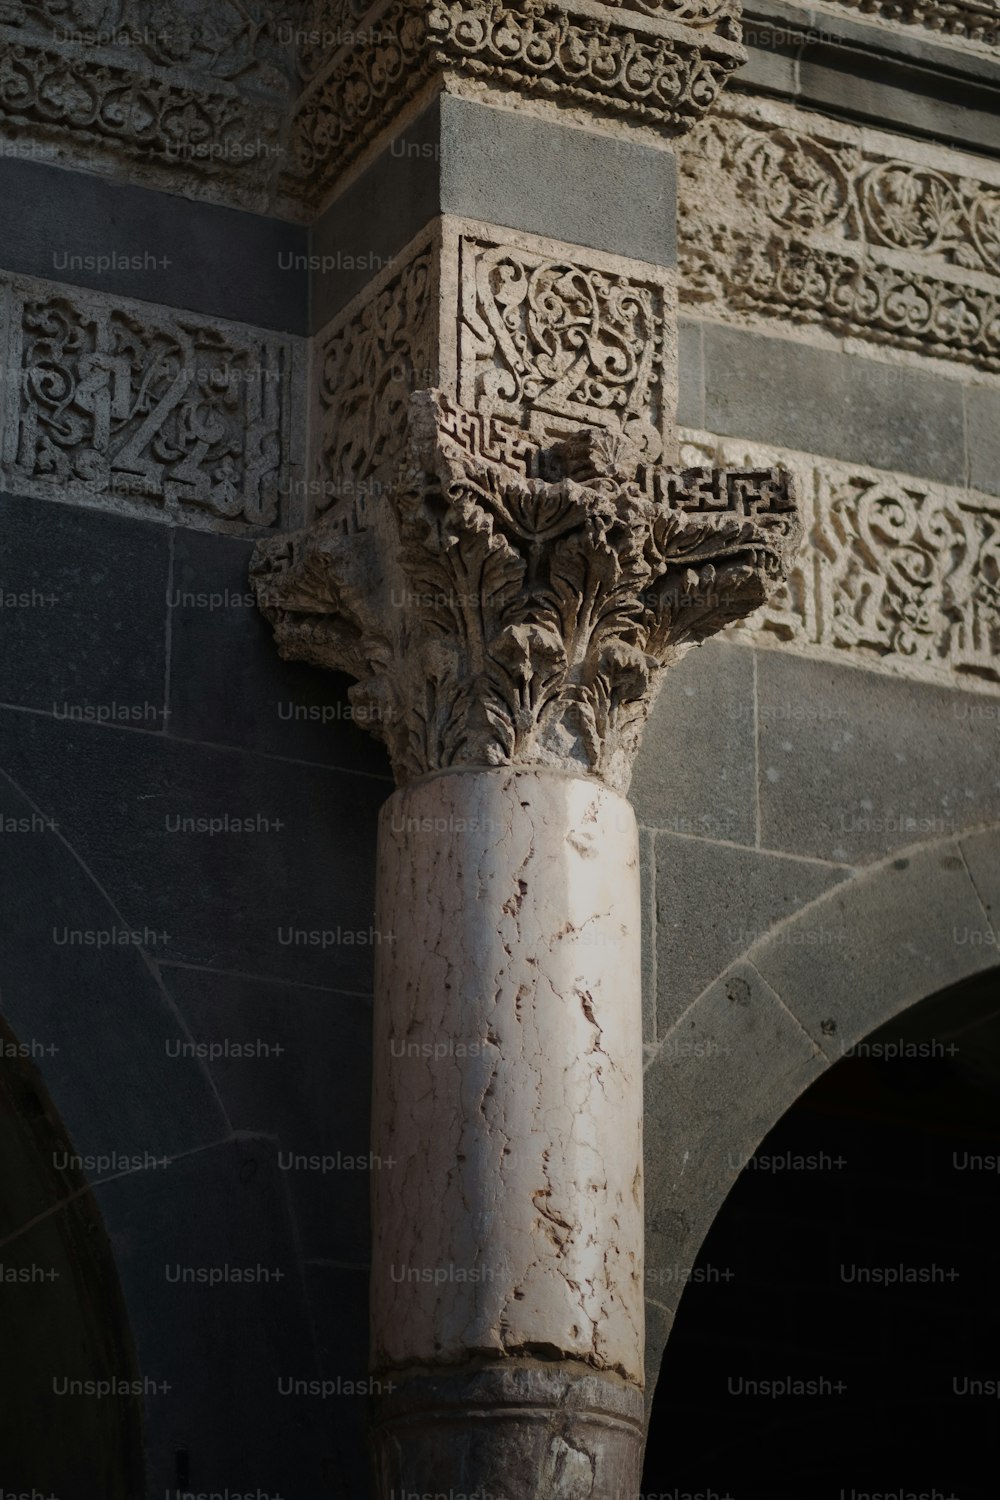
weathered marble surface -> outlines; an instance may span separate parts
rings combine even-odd
[[[600,1374],[572,1361],[550,1362],[518,1358],[487,1365],[464,1364],[457,1369],[406,1378],[379,1403],[380,1421],[376,1443],[378,1494],[397,1497],[406,1492],[482,1500],[635,1500],[641,1485],[643,1441],[642,1398],[636,1387],[614,1375]]]
[[[525,1353],[578,1360],[641,1384],[643,1343],[641,1115],[640,913],[637,832],[631,805],[598,782],[554,772],[497,770],[441,774],[397,791],[382,811],[377,924],[392,939],[379,945],[374,1048],[373,1151],[396,1165],[374,1179],[372,1368]]]

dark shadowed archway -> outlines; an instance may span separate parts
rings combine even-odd
[[[875,1494],[911,1494],[981,1500],[992,1494],[998,1449],[995,1353],[1000,1335],[993,1240],[1000,1181],[1000,969],[991,969],[906,1011],[860,1043],[802,1094],[748,1160],[733,1159],[739,1177],[713,1223],[684,1288],[651,1411],[644,1494],[703,1493],[743,1500],[807,1493],[815,1500]]]
[[[994,827],[958,837],[928,841],[862,871],[773,928],[703,991],[658,1045],[646,1071],[647,1399],[651,1404],[662,1356],[683,1290],[709,1229],[746,1161],[801,1094],[857,1044],[904,1011],[996,966],[1000,901],[1000,831]]]
[[[101,1218],[65,1131],[31,1061],[32,1044],[20,1042],[0,1020],[0,1349],[0,1449],[4,1490],[66,1496],[102,1495],[111,1500],[130,1500],[143,1493],[142,1404],[138,1392],[139,1373],[114,1260]]]

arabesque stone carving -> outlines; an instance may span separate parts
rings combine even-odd
[[[144,303],[35,280],[8,277],[0,286],[0,346],[6,378],[0,408],[0,476],[10,492],[115,507],[124,505],[233,529],[269,527],[282,518],[294,487],[291,430],[298,348],[295,340]]]
[[[306,89],[297,104],[290,137],[291,162],[281,182],[289,202],[321,203],[350,163],[416,97],[432,77],[461,86],[465,82],[586,109],[590,116],[647,124],[673,135],[684,133],[714,103],[728,75],[746,56],[731,35],[736,29],[734,5],[635,5],[589,3],[576,6],[551,0],[390,0],[365,12],[366,39],[358,46],[340,49]],[[692,20],[691,11],[699,11],[699,25],[680,24]]]
[[[37,38],[61,46],[119,53],[162,69],[192,69],[212,80],[239,82],[265,94],[284,96],[289,92],[290,80],[288,31],[299,7],[288,3],[275,5],[268,0],[212,0],[196,8],[177,0],[0,0],[0,24],[25,44]]]
[[[407,405],[415,389],[443,388],[465,408],[511,423],[543,445],[582,427],[601,426],[626,437],[647,464],[673,457],[672,416],[676,400],[676,292],[673,272],[540,237],[446,216],[419,237],[317,337],[315,430],[319,474],[314,484],[322,509],[338,496],[384,491],[395,483],[397,465],[405,447]]]
[[[196,9],[166,0],[4,0],[0,5],[0,139],[6,138],[5,153],[63,161],[68,158],[85,169],[108,173],[127,163],[131,179],[257,209],[267,208],[269,182],[281,168],[284,125],[299,86],[288,26],[296,7],[268,5],[264,0],[214,0]]]
[[[264,211],[311,219],[324,207],[343,172],[428,85],[484,87],[585,109],[596,117],[642,122],[673,135],[686,130],[713,102],[727,76],[745,57],[739,45],[739,0],[485,0],[308,0],[305,4],[212,0],[196,12],[167,0],[0,0],[0,132],[15,152],[76,161],[93,171],[108,172],[124,160],[135,180]]]
[[[901,674],[933,679],[962,677],[964,687],[1000,685],[1000,499],[971,490],[750,443],[689,432],[682,443],[682,460],[691,463],[780,467],[794,476],[807,543],[791,566],[787,578],[747,627],[759,640],[786,640],[796,649],[842,655]]]
[[[526,422],[538,439],[548,425],[574,426],[602,423],[614,427],[636,445],[646,463],[659,460],[672,414],[673,391],[664,354],[664,342],[672,325],[672,301],[663,277],[637,274],[633,268],[587,265],[578,249],[571,258],[512,244],[498,244],[465,234],[459,241],[459,401],[469,409],[490,411],[510,422]]]
[[[993,369],[1000,368],[1000,174],[984,162],[966,157],[967,176],[939,161],[940,152],[828,121],[817,127],[813,115],[764,102],[728,102],[681,147],[681,300],[729,320],[766,319],[817,326],[827,331]],[[907,148],[913,158],[889,154]]]
[[[365,506],[343,504],[307,532],[258,546],[253,573],[260,606],[274,626],[281,655],[351,674],[357,715],[386,743],[400,785],[431,770],[460,766],[560,766],[596,775],[618,790],[627,789],[634,750],[663,671],[684,650],[758,607],[783,578],[798,540],[798,522],[790,485],[780,470],[673,470],[643,465],[638,449],[622,434],[588,428],[545,449],[503,421],[467,411],[433,390],[411,398],[407,453],[389,495]]]

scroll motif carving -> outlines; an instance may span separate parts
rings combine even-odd
[[[792,111],[744,104],[706,123],[682,152],[682,299],[707,305],[724,318],[759,315],[817,324],[835,332],[1000,369],[1000,181],[960,175],[927,161],[886,158],[850,127],[827,124],[822,135]]]
[[[309,531],[258,546],[253,572],[259,603],[275,628],[281,654],[352,674],[358,681],[350,694],[363,719],[387,745],[400,784],[431,770],[460,765],[557,765],[589,772],[624,790],[634,752],[663,671],[683,650],[758,607],[782,577],[798,540],[798,523],[790,486],[780,471],[670,471],[646,469],[624,435],[591,428],[543,448],[498,419],[467,411],[431,390],[412,398],[407,454],[388,499],[361,516],[356,507],[331,513]]]
[[[383,489],[395,482],[395,468],[404,449],[408,398],[417,389],[441,385],[465,407],[523,428],[537,442],[548,442],[584,426],[603,426],[626,437],[648,465],[661,458],[672,433],[675,386],[674,334],[676,297],[672,273],[533,236],[518,235],[446,216],[415,241],[317,341],[319,490],[326,505],[335,496]]]
[[[244,82],[261,91],[282,96],[288,94],[291,77],[288,46],[281,33],[291,22],[296,7],[271,5],[265,0],[211,0],[196,8],[164,0],[22,0],[6,0],[0,6],[0,25],[24,39],[35,37],[62,44],[114,52],[164,69],[191,69],[212,79]]]
[[[682,448],[685,461],[782,465],[795,476],[808,543],[790,569],[787,580],[753,621],[755,635],[790,641],[798,649],[817,647],[829,653],[843,653],[910,675],[936,677],[956,673],[973,682],[1000,684],[1000,499],[903,476],[766,448],[691,434]]]
[[[791,243],[780,260],[776,254],[744,248],[734,266],[730,286],[736,309],[782,315],[792,308],[797,321],[819,323],[833,331],[853,336],[863,333],[869,340],[971,363],[985,369],[1000,369],[1000,284],[995,292],[881,265],[866,265],[852,258]]]
[[[64,54],[51,48],[8,47],[0,60],[0,112],[21,139],[33,137],[41,143],[73,140],[86,157],[103,152],[140,160],[146,165],[185,165],[192,168],[202,162],[217,172],[219,160],[243,165],[252,159],[244,152],[244,140],[258,139],[258,161],[277,140],[277,118],[255,109],[237,95],[198,92],[164,78],[134,75],[125,67]]]
[[[213,0],[195,9],[166,0],[8,0],[0,5],[0,135],[12,136],[14,153],[67,156],[99,171],[126,160],[135,177],[176,191],[179,185],[246,206],[265,207],[268,183],[281,159],[283,125],[296,89],[295,59],[287,28],[296,7],[270,6],[263,0]]]
[[[319,0],[271,5],[262,0],[210,0],[196,11],[168,0],[0,0],[0,129],[34,148],[52,148],[103,169],[124,157],[146,179],[176,191],[179,186],[252,207],[272,209],[275,187],[284,212],[312,217],[324,206],[338,177],[432,77],[463,79],[681,133],[710,106],[727,76],[744,58],[738,42],[740,0],[590,0],[576,12],[571,0]]]
[[[448,72],[518,93],[583,106],[595,113],[649,123],[675,134],[683,133],[713,104],[728,74],[745,58],[740,48],[725,35],[734,25],[731,5],[702,10],[702,26],[673,26],[663,32],[629,22],[630,9],[621,4],[596,5],[575,13],[552,0],[434,0],[425,4],[398,0],[367,13],[373,39],[358,47],[344,50],[302,95],[292,127],[291,148],[296,173],[286,173],[282,186],[291,199],[322,200],[339,174],[420,89],[432,73]],[[665,16],[667,7],[644,6],[645,15]]]
[[[742,7],[739,0],[608,0],[613,4],[620,3],[625,7],[642,13],[699,28],[713,28],[721,35],[740,41],[740,16]]]
[[[375,487],[393,475],[404,448],[409,398],[414,390],[437,378],[438,251],[430,247],[420,249],[386,284],[378,286],[357,312],[319,341],[317,365],[319,409],[320,508],[325,508],[334,496],[363,492],[373,475]]]
[[[604,421],[625,433],[649,463],[661,457],[665,411],[663,343],[667,322],[665,285],[525,251],[514,246],[485,244],[467,236],[461,240],[461,306],[459,399],[466,406],[516,421],[530,409],[536,427],[550,417],[568,427]]]
[[[836,7],[847,7],[865,16],[874,16],[883,21],[921,27],[950,38],[956,38],[990,47],[1000,45],[1000,15],[993,0],[825,0]]]
[[[14,280],[4,290],[4,365],[8,373],[0,419],[0,470],[6,487],[16,492],[102,503],[133,502],[174,513],[193,512],[214,520],[268,527],[278,519],[281,498],[291,490],[289,435],[293,343],[252,330],[45,283]]]

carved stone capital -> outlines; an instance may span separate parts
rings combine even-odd
[[[405,454],[388,497],[368,506],[339,504],[309,531],[259,543],[251,571],[260,606],[274,627],[281,654],[356,677],[351,696],[358,717],[387,745],[399,785],[435,770],[465,766],[552,766],[598,777],[617,790],[627,790],[635,750],[663,672],[684,650],[759,607],[784,578],[800,536],[790,479],[780,470],[672,469],[645,465],[628,437],[603,429],[586,430],[543,447],[496,417],[469,412],[435,390],[412,396]]]

